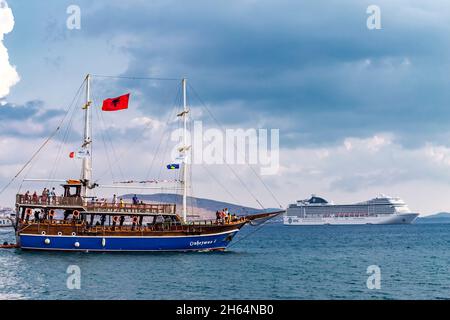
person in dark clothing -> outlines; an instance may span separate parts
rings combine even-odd
[[[219,222],[221,218],[221,215],[219,211],[216,211],[216,222]]]
[[[67,220],[70,214],[70,211],[66,210],[64,212],[64,221]]]
[[[100,218],[101,226],[103,226],[105,225],[106,218],[106,215],[104,214],[102,215],[101,216],[101,220]]]
[[[134,205],[138,205],[139,203],[139,201],[137,195],[135,194],[132,199]]]

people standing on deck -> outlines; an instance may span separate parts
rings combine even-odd
[[[225,223],[226,221],[225,220],[226,216],[224,211],[222,210],[220,213],[221,223]]]
[[[102,226],[106,225],[105,224],[106,218],[106,214],[102,214],[100,219],[101,225]]]
[[[226,222],[227,224],[229,221],[229,213],[228,208],[225,208],[223,212],[224,212],[225,223]]]
[[[112,203],[115,208],[117,204],[117,199],[116,194],[114,194],[112,199]]]
[[[47,190],[48,189],[44,188],[41,194],[41,203],[46,203],[47,201]]]
[[[35,190],[32,196],[32,201],[33,203],[37,203],[38,201],[38,196],[36,191]]]
[[[24,196],[25,203],[30,203],[28,202],[32,199],[31,198],[29,193],[31,192],[27,191],[26,192]]]
[[[54,204],[56,203],[56,194],[55,187],[53,187],[49,194],[50,201]]]
[[[135,194],[132,199],[133,205],[138,205],[139,203],[139,201],[137,195]]]
[[[112,219],[113,221],[113,225],[112,223],[113,229],[111,230],[115,230],[116,223],[117,224],[119,221],[119,216],[115,215],[114,215]]]
[[[216,211],[216,222],[218,223],[220,221],[221,217],[221,215],[219,211]]]
[[[121,198],[120,197],[119,206],[121,209],[124,208],[124,200]]]

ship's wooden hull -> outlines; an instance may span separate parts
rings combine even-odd
[[[241,218],[235,221],[224,223],[211,222],[184,224],[162,224],[150,226],[99,226],[87,227],[85,223],[58,221],[31,222],[19,223],[16,234],[18,247],[26,250],[104,252],[163,251],[207,251],[224,250],[243,226],[251,221],[273,217],[280,213],[264,213]]]
[[[79,225],[43,224],[33,224],[25,227],[16,235],[20,248],[27,250],[70,251],[97,251],[101,252],[116,251],[199,251],[224,250],[245,223],[235,223],[224,225],[197,225],[173,226],[169,228],[158,230],[146,228],[117,227],[95,228],[86,229]]]

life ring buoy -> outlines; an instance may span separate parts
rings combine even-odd
[[[32,209],[28,208],[26,210],[26,214],[27,216],[31,216],[32,214]]]
[[[78,218],[80,216],[80,212],[78,210],[74,210],[76,211],[73,211],[73,216],[74,218]]]
[[[113,216],[113,222],[117,223],[119,220],[119,216]]]
[[[54,217],[55,215],[55,210],[51,209],[48,213],[49,218],[50,217]]]
[[[137,216],[133,216],[132,218],[132,222],[135,224],[137,224],[138,220],[138,217]]]

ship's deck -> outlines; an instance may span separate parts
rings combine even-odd
[[[246,218],[241,218],[225,223],[213,221],[201,221],[191,222],[187,224],[169,222],[165,222],[156,224],[146,224],[141,226],[137,225],[125,225],[121,226],[117,225],[97,226],[99,225],[90,226],[83,222],[57,220],[40,222],[25,222],[19,225],[19,234],[71,236],[161,236],[178,235],[201,234],[205,234],[223,232],[229,231],[235,229],[239,229],[248,222]]]
[[[176,215],[176,204],[160,203],[148,203],[132,204],[130,203],[116,204],[104,202],[91,202],[83,201],[81,197],[66,197],[58,196],[45,198],[41,196],[33,199],[22,194],[18,194],[16,197],[16,206],[34,209],[55,210],[59,209],[68,210],[78,210],[88,214],[106,214],[111,215],[134,214],[155,214]]]

